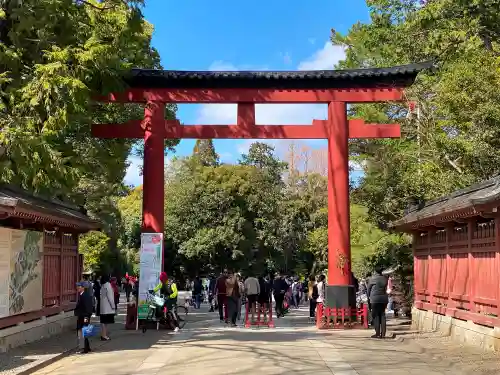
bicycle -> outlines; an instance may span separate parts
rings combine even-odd
[[[166,326],[173,330],[175,328],[175,324],[173,323],[171,315],[175,314],[180,330],[185,326],[188,312],[187,308],[183,306],[179,306],[175,305],[173,308],[173,312],[169,311],[164,305],[165,299],[163,296],[159,296],[155,295],[153,291],[149,291],[146,298],[146,302],[149,307],[148,314],[142,325],[142,331],[144,334],[147,330],[148,323],[153,322]],[[160,318],[158,319],[157,310],[163,308],[163,311]]]

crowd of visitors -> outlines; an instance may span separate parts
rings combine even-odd
[[[316,278],[312,277],[309,282],[300,279],[296,276],[288,276],[280,273],[255,276],[249,271],[249,276],[245,277],[226,269],[216,278],[213,274],[209,276],[208,284],[206,288],[207,299],[210,305],[210,312],[218,311],[220,321],[235,326],[241,319],[242,306],[248,305],[248,311],[251,322],[255,322],[255,315],[262,316],[264,322],[269,318],[271,304],[274,302],[274,310],[277,318],[283,318],[290,308],[297,308],[308,300],[314,313],[318,298],[324,298],[324,275],[319,276],[316,284]],[[193,297],[195,301],[203,300],[204,288],[200,287],[193,287]],[[310,281],[314,280],[314,288]],[[199,308],[197,301],[194,305]]]

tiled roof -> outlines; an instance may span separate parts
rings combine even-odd
[[[434,67],[431,62],[383,68],[375,68],[336,70],[297,71],[187,71],[163,70],[133,69],[125,79],[126,83],[131,87],[140,88],[176,88],[181,89],[198,88],[202,89],[219,88],[238,88],[313,89],[349,88],[364,87],[405,87],[412,84],[417,74],[421,71]]]
[[[21,209],[43,216],[56,218],[61,221],[70,220],[75,223],[80,223],[85,227],[92,227],[97,229],[100,225],[85,214],[82,209],[56,199],[49,199],[33,195],[18,188],[8,185],[0,185],[0,207],[12,209],[14,213],[17,209]]]
[[[500,175],[491,179],[454,192],[448,196],[436,199],[427,203],[422,207],[415,206],[410,209],[406,216],[399,220],[392,223],[391,227],[398,227],[451,214],[451,213],[480,205],[487,204],[496,201],[500,201]]]

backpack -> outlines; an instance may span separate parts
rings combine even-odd
[[[165,296],[170,296],[173,292],[170,281],[166,282],[168,283],[163,283],[163,284],[160,290],[160,293]]]

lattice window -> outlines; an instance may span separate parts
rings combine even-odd
[[[468,225],[466,224],[455,225],[452,231],[451,237],[451,241],[453,242],[458,241],[467,241],[468,239]]]
[[[429,236],[428,232],[420,232],[415,236],[416,240],[416,245],[426,245],[428,242],[428,236]]]
[[[483,220],[479,220],[475,223],[474,228],[474,230],[472,236],[473,239],[477,239],[494,238],[495,236],[495,220],[493,219],[487,219]]]
[[[431,237],[431,243],[445,243],[446,241],[446,230],[444,229],[439,229],[432,233],[430,239]]]

